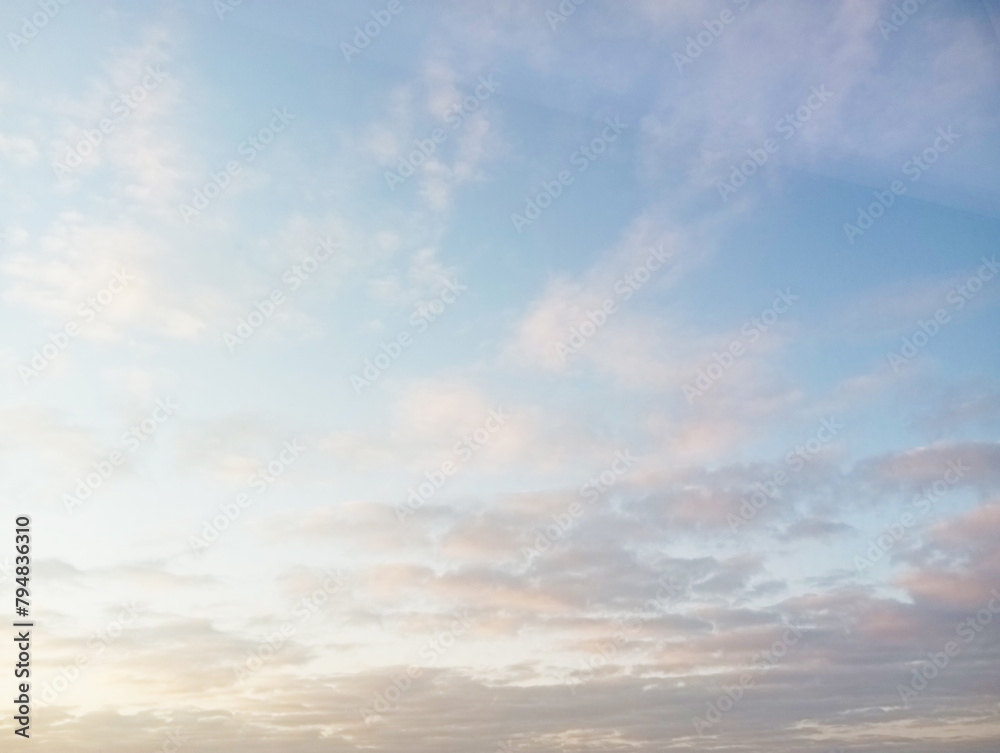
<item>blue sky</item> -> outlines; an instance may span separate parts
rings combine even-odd
[[[2,498],[7,514],[33,517],[35,611],[45,643],[36,654],[34,739],[40,750],[80,751],[199,750],[493,750],[992,751],[1000,734],[996,688],[1000,510],[998,79],[998,3],[849,0],[793,6],[755,0],[304,2],[17,2],[0,9],[4,64],[0,71],[0,359]],[[12,586],[10,549],[0,549],[4,593]],[[956,645],[936,674],[926,657]],[[594,477],[603,484],[596,501],[583,488]]]

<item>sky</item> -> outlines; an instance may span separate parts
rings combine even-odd
[[[16,593],[15,518],[31,518],[30,737],[3,744],[66,753],[333,751],[465,753],[655,751],[984,753],[1000,742],[1000,305],[1000,4],[995,0],[842,0],[793,4],[762,0],[380,0],[361,2],[230,0],[11,0],[0,9],[0,588],[6,606]],[[4,694],[15,693],[16,644],[3,632]],[[20,726],[8,701],[0,725],[7,741]]]

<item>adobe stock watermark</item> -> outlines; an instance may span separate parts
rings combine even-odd
[[[779,469],[773,473],[770,481],[758,482],[754,484],[756,488],[747,499],[746,495],[740,499],[739,518],[731,513],[727,513],[727,520],[733,533],[737,532],[740,527],[749,523],[771,500],[780,498],[779,490],[789,482],[793,474],[802,470],[809,461],[834,439],[844,426],[831,417],[823,420],[815,435],[785,454],[784,463],[789,470]]]
[[[424,476],[426,480],[408,490],[409,494],[406,503],[397,503],[394,509],[399,522],[403,522],[417,511],[445,485],[449,478],[455,475],[463,465],[473,458],[509,420],[509,416],[500,408],[492,409],[482,425],[469,434],[464,436],[453,445],[452,453],[457,460],[450,459],[443,461],[439,469],[425,472]]]
[[[589,479],[581,487],[579,491],[587,502],[595,502],[615,485],[631,467],[635,459],[631,456],[629,448],[615,453],[615,459],[608,467],[599,474]]]
[[[123,608],[116,618],[94,633],[87,640],[87,651],[75,657],[71,665],[59,667],[56,678],[44,684],[37,698],[37,702],[44,707],[51,705],[59,695],[71,687],[80,676],[83,669],[99,657],[114,643],[121,638],[127,627],[131,626],[145,609],[132,602],[122,604]]]
[[[864,556],[855,556],[854,563],[857,571],[861,573],[871,568],[879,561],[906,536],[908,530],[914,527],[920,518],[927,514],[936,502],[945,496],[950,488],[958,483],[970,469],[959,460],[947,462],[947,467],[942,476],[913,498],[912,504],[919,509],[917,515],[909,511],[903,513],[898,521],[885,527],[884,532],[874,539],[870,539]]]
[[[39,11],[34,12],[30,17],[26,16],[22,18],[22,24],[19,30],[20,34],[9,32],[7,37],[13,51],[18,52],[20,48],[39,35],[40,30],[48,25],[48,23],[58,15],[62,7],[68,4],[71,0],[38,0]]]
[[[379,353],[373,357],[365,359],[361,372],[350,376],[350,381],[356,395],[360,395],[364,389],[372,386],[397,360],[415,341],[415,337],[425,332],[433,322],[437,320],[468,288],[455,281],[445,280],[442,292],[435,298],[428,302],[419,303],[409,317],[408,322],[414,329],[413,333],[408,329],[401,329],[389,343],[382,342]]]
[[[775,668],[803,636],[801,627],[787,626],[780,639],[776,640],[770,647],[758,653],[752,660],[753,667],[741,674],[735,684],[724,687],[723,692],[713,701],[707,702],[705,717],[692,717],[693,726],[700,736],[720,722],[724,716],[736,706],[748,690],[754,687],[760,676]]]
[[[48,334],[48,342],[32,352],[29,365],[19,362],[17,369],[23,384],[28,385],[31,380],[36,377],[70,345],[82,332],[84,327],[94,321],[98,314],[105,311],[117,295],[124,291],[135,278],[124,269],[114,272],[105,287],[86,299],[77,309],[77,319],[68,321],[60,330]]]
[[[298,631],[308,621],[329,601],[330,597],[340,591],[344,586],[344,576],[339,569],[335,572],[325,571],[326,578],[320,587],[298,601],[292,611],[295,620],[285,621],[279,629],[269,635],[252,650],[248,652],[247,656],[241,664],[232,666],[236,682],[242,682],[260,669],[275,656]]]
[[[894,179],[886,191],[873,191],[874,201],[866,207],[858,206],[856,224],[844,223],[843,228],[848,242],[853,245],[857,239],[870,229],[894,204],[896,196],[904,194],[908,188],[902,180]],[[952,132],[952,126],[945,128],[939,128],[935,140],[919,154],[915,154],[903,164],[901,171],[913,183],[918,182],[921,178],[942,155],[950,150],[960,136]]]
[[[579,502],[573,501],[563,513],[558,513],[551,516],[553,523],[538,531],[532,546],[521,546],[521,552],[524,560],[527,564],[537,557],[548,552],[558,541],[566,537],[576,520],[583,516],[584,508]],[[589,479],[580,489],[580,494],[589,502],[594,502],[619,482],[632,466],[635,460],[630,454],[629,449],[617,452],[610,466],[599,474]]]
[[[223,333],[223,341],[230,353],[234,353],[237,346],[241,345],[248,340],[276,313],[278,308],[288,301],[287,294],[295,293],[314,274],[318,271],[322,263],[329,259],[341,247],[328,237],[318,241],[310,253],[284,270],[280,278],[285,285],[284,289],[278,287],[274,288],[261,300],[255,300],[253,304],[254,310],[239,320],[232,332],[228,331]]]
[[[363,26],[355,26],[354,30],[353,45],[347,42],[341,42],[340,48],[348,64],[352,63],[352,58],[360,54],[362,50],[368,47],[374,39],[380,35],[382,31],[392,23],[394,17],[402,13],[404,6],[401,0],[389,0],[385,8],[370,12],[371,20],[365,22]]]
[[[16,573],[16,567],[9,557],[6,557],[0,564],[0,586],[9,580],[13,580],[13,577]]]
[[[234,501],[220,504],[219,513],[203,521],[201,538],[192,535],[189,539],[189,547],[195,553],[203,552],[220,537],[222,532],[228,529],[254,501],[245,491],[237,494]],[[283,443],[283,448],[274,458],[249,477],[247,484],[256,489],[258,496],[278,480],[296,461],[306,448],[300,445],[297,438]]]
[[[774,138],[766,138],[760,147],[753,149],[747,149],[748,158],[741,163],[732,165],[729,181],[716,181],[716,186],[723,201],[728,201],[729,197],[747,184],[750,178],[760,170],[781,147],[781,143]],[[775,130],[787,141],[799,132],[811,118],[814,113],[818,112],[833,95],[824,85],[811,87],[811,92],[804,103],[791,112],[787,113],[775,123]]]
[[[165,80],[167,75],[160,71],[159,65],[147,67],[141,81],[127,92],[123,92],[111,102],[110,111],[115,118],[104,117],[92,128],[84,129],[82,138],[74,146],[70,146],[62,162],[54,161],[52,166],[58,181],[63,182],[72,173],[83,165],[87,159],[97,153],[99,147],[105,142],[105,138],[115,132],[119,124],[129,117],[134,110]]]
[[[139,449],[140,445],[154,435],[162,424],[175,413],[179,406],[170,397],[156,400],[156,408],[145,418],[133,425],[126,431],[122,433],[119,440],[124,449],[116,449],[109,452],[106,459],[92,463],[93,470],[77,480],[73,494],[62,494],[62,502],[67,512],[71,514],[94,494],[113,475],[115,471],[124,461],[126,453],[134,453]]]
[[[570,170],[561,170],[554,180],[545,181],[534,197],[525,197],[524,214],[511,213],[510,218],[517,233],[521,234],[524,228],[540,218],[544,210],[550,207],[556,199],[562,195],[565,188],[572,184],[575,176]],[[570,163],[575,166],[577,174],[584,173],[593,162],[600,158],[628,127],[617,116],[613,119],[605,118],[606,127],[588,143],[583,145],[571,154]]]
[[[275,107],[272,111],[273,116],[268,125],[261,128],[257,133],[247,137],[238,145],[237,152],[243,159],[233,159],[228,161],[223,170],[210,172],[208,181],[201,187],[194,190],[190,204],[179,204],[178,209],[181,217],[187,225],[197,217],[232,184],[233,179],[241,173],[244,165],[252,163],[265,148],[274,141],[277,134],[285,130],[296,116],[289,113],[286,107],[279,110]]]
[[[243,4],[244,0],[213,0],[213,7],[220,21],[224,21],[226,15],[233,12]]]
[[[712,352],[713,363],[697,370],[694,384],[686,383],[682,386],[682,391],[689,405],[693,404],[695,399],[704,395],[735,365],[736,361],[747,353],[747,347],[757,342],[765,332],[779,320],[801,296],[791,294],[790,288],[776,290],[776,297],[770,306],[762,311],[759,315],[748,320],[741,327],[741,337],[731,341],[722,353]]]
[[[400,700],[427,666],[434,666],[444,654],[458,643],[458,639],[472,626],[467,614],[455,616],[449,629],[440,631],[430,638],[420,649],[420,658],[425,662],[423,665],[413,664],[404,672],[394,676],[382,691],[373,693],[372,705],[359,709],[362,718],[366,725],[377,721],[387,714],[398,710]]]
[[[706,19],[701,23],[706,29],[686,38],[685,54],[675,52],[671,55],[679,72],[683,72],[685,66],[689,65],[719,38],[730,24],[734,23],[737,17],[730,8],[725,8],[719,13],[717,18]],[[739,13],[744,12],[751,3],[751,0],[731,0],[736,5]]]
[[[898,374],[907,364],[916,358],[921,350],[929,344],[932,339],[938,335],[943,327],[951,322],[951,312],[943,307],[936,310],[933,316],[925,320],[918,320],[917,329],[907,336],[902,337],[899,352],[890,351],[885,355],[894,373]],[[946,302],[950,303],[955,311],[959,311],[981,291],[987,282],[991,281],[1000,270],[995,254],[992,259],[981,257],[982,265],[967,280],[954,286],[945,296]]]
[[[396,187],[413,175],[418,167],[424,164],[436,151],[439,146],[447,141],[449,134],[443,128],[435,128],[431,133],[429,138],[414,140],[415,149],[400,158],[395,171],[385,171],[384,176],[390,191],[394,192]],[[479,110],[484,102],[490,98],[501,85],[493,80],[494,73],[485,77],[480,76],[473,93],[447,109],[442,115],[443,120],[450,125],[452,130],[458,130],[470,115]]]
[[[929,685],[936,678],[950,666],[952,660],[961,654],[965,647],[973,642],[993,621],[995,615],[1000,614],[1000,592],[995,587],[991,592],[992,599],[981,609],[958,624],[955,631],[957,637],[962,638],[962,643],[948,640],[939,652],[928,652],[927,657],[919,666],[912,669],[912,678],[908,684],[898,684],[897,689],[901,702],[908,708],[911,700],[919,696]]]
[[[647,600],[640,609],[614,621],[618,628],[609,639],[598,643],[598,651],[593,652],[584,660],[580,660],[581,673],[576,682],[570,685],[571,694],[575,695],[578,689],[596,676],[596,671],[608,665],[622,647],[628,644],[630,637],[641,629],[643,623],[660,615],[667,604],[679,595],[686,595],[687,585],[681,582],[673,575],[660,577],[657,582],[660,586],[655,596]]]
[[[890,15],[888,21],[880,18],[877,25],[884,39],[888,39],[891,34],[900,30],[918,10],[926,4],[928,0],[903,0],[903,2],[894,4]]]
[[[654,273],[664,266],[673,253],[664,251],[661,245],[659,248],[649,248],[650,253],[644,262],[617,280],[613,286],[614,295],[606,296],[599,309],[586,311],[586,321],[575,327],[571,327],[569,336],[565,342],[561,341],[555,345],[555,349],[561,360],[565,363],[571,355],[581,350],[607,322],[611,316],[619,311],[619,303],[627,301],[643,286],[651,279]]]
[[[587,0],[562,0],[555,9],[547,9],[545,14],[550,27],[553,31],[557,30],[559,25],[566,22],[576,11],[578,7],[584,4]]]
[[[178,727],[168,732],[166,736],[157,751],[157,753],[176,753],[187,743],[191,740],[183,736],[181,728]]]

